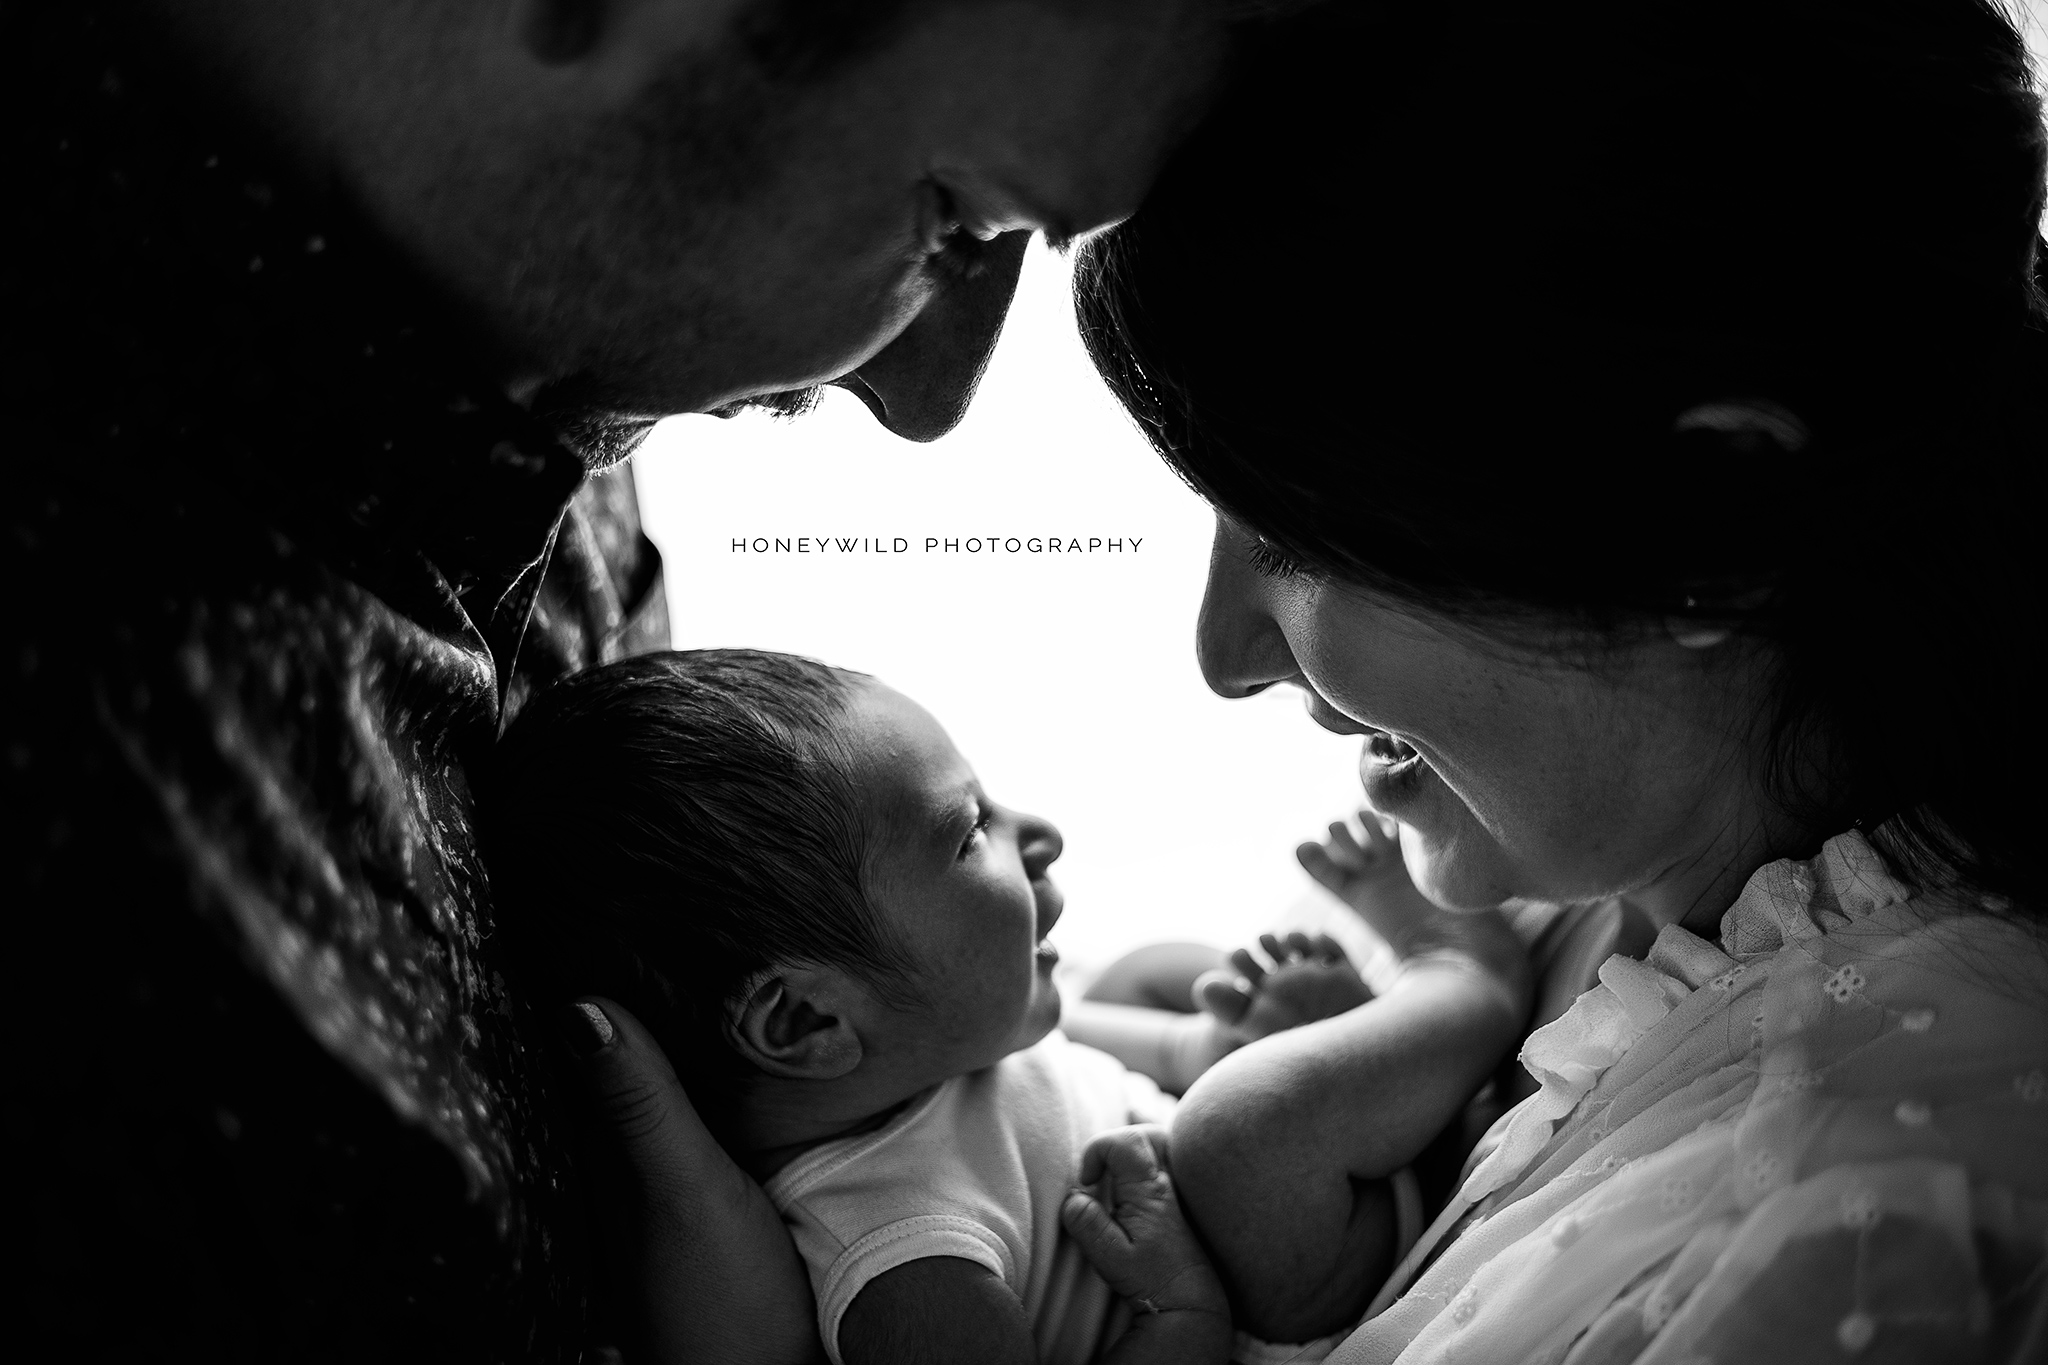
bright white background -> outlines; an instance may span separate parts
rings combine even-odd
[[[1066,259],[1033,244],[1009,321],[968,418],[949,436],[922,447],[888,435],[852,396],[831,389],[820,409],[800,419],[681,417],[661,424],[635,460],[644,521],[664,553],[675,646],[747,645],[802,653],[878,675],[937,714],[997,800],[1053,819],[1068,847],[1054,874],[1067,893],[1067,912],[1053,937],[1067,960],[1086,968],[1144,941],[1191,938],[1230,946],[1270,925],[1311,889],[1291,850],[1357,804],[1357,742],[1315,728],[1292,689],[1232,703],[1209,694],[1196,667],[1192,640],[1212,525],[1208,512],[1151,451],[1093,372],[1074,329]],[[924,539],[993,535],[1124,538],[1123,554],[924,554]],[[733,538],[819,536],[907,538],[906,555],[733,553]]]
[[[1182,937],[1232,945],[1279,921],[1321,921],[1331,907],[1293,863],[1292,846],[1355,807],[1357,743],[1314,728],[1291,689],[1228,704],[1205,690],[1191,645],[1211,525],[1206,509],[1154,456],[1093,373],[1073,327],[1066,260],[1033,244],[1009,322],[971,414],[952,435],[923,447],[887,435],[850,395],[831,390],[820,410],[800,419],[680,417],[661,424],[636,460],[643,514],[665,557],[676,646],[747,645],[801,652],[878,675],[928,706],[948,727],[997,800],[1052,817],[1068,839],[1056,876],[1068,891],[1068,912],[1054,935],[1069,963],[1088,969],[1141,942]],[[922,554],[923,538],[993,535],[1142,538],[1136,553],[1064,556]],[[901,556],[733,554],[734,537],[905,536],[914,552]],[[2048,0],[2024,0],[2019,9],[2039,65],[2048,57]]]

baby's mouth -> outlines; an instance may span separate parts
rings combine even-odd
[[[1059,962],[1059,953],[1056,947],[1048,941],[1041,940],[1036,947],[1035,952],[1038,968],[1045,970],[1049,970]]]

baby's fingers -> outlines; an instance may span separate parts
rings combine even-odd
[[[1081,1166],[1081,1180],[1084,1185],[1095,1185],[1106,1173],[1115,1187],[1148,1182],[1161,1176],[1166,1142],[1166,1131],[1156,1125],[1133,1125],[1100,1134],[1089,1143],[1083,1154]]]
[[[1296,856],[1303,869],[1318,883],[1329,890],[1340,895],[1345,891],[1354,873],[1333,860],[1323,844],[1306,842],[1297,847]]]
[[[1237,1025],[1252,1007],[1251,990],[1234,971],[1212,969],[1201,974],[1193,984],[1194,1003],[1224,1025]]]
[[[1361,851],[1368,861],[1376,864],[1388,858],[1401,858],[1397,824],[1368,810],[1360,812],[1360,825],[1364,835]]]
[[[1100,1202],[1084,1190],[1069,1191],[1060,1209],[1061,1224],[1082,1249],[1088,1260],[1100,1268],[1100,1261],[1130,1251],[1130,1238]]]
[[[1230,956],[1230,963],[1246,981],[1255,989],[1263,982],[1267,973],[1265,968],[1247,949],[1237,949]]]
[[[1362,847],[1349,822],[1340,820],[1331,822],[1327,827],[1328,832],[1325,844],[1340,862],[1347,861],[1362,852]]]

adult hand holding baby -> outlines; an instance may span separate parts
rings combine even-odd
[[[603,1175],[620,1196],[595,1199],[599,1235],[625,1320],[619,1324],[631,1359],[653,1362],[719,1361],[739,1365],[807,1365],[825,1358],[815,1332],[810,1280],[781,1220],[759,1185],[744,1173],[705,1128],[661,1048],[631,1014],[612,1001],[592,998],[565,1008],[563,1021],[586,1089]]]

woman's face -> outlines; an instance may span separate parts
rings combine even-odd
[[[1543,649],[1534,640],[1492,641],[1474,630],[1307,574],[1275,574],[1254,563],[1257,537],[1220,517],[1197,638],[1201,664],[1211,689],[1235,698],[1287,681],[1307,690],[1312,718],[1333,731],[1366,736],[1360,771],[1371,807],[1399,821],[1405,862],[1423,892],[1444,906],[1478,909],[1515,896],[1568,902],[1627,892],[1659,920],[1675,921],[1694,911],[1718,915],[1767,848],[1752,719],[1768,701],[1762,669],[1745,665],[1750,652],[1738,639],[1707,648],[1683,646],[1660,628],[1603,648],[1596,660]]]

